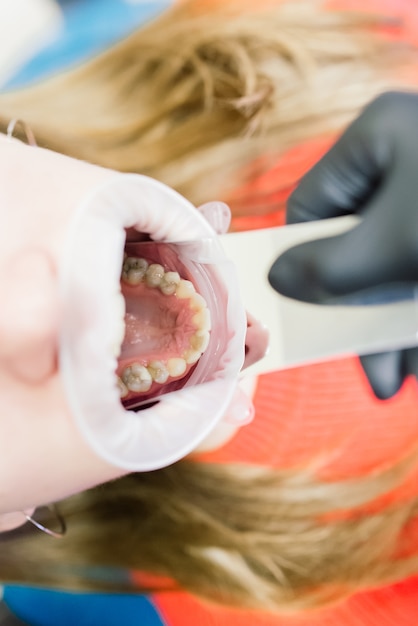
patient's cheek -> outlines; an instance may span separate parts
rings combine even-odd
[[[50,377],[56,369],[56,340],[59,316],[56,277],[53,262],[47,253],[41,249],[28,247],[2,261],[0,275],[0,361],[1,367],[23,382],[39,384]]]
[[[123,404],[128,408],[138,401],[138,397],[145,401],[183,386],[197,363],[209,344],[211,328],[211,316],[204,298],[198,294],[184,267],[179,268],[175,258],[169,255],[165,259],[160,249],[148,245],[147,256],[126,256],[122,273],[121,288],[126,307],[125,320],[125,335],[117,368],[118,384]]]

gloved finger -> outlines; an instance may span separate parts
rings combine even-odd
[[[393,351],[389,352],[361,356],[360,361],[371,387],[376,397],[383,400],[390,398],[398,392],[402,385],[404,378],[402,362],[403,362],[403,356],[402,351]]]
[[[269,281],[273,288],[283,295],[311,303],[329,303],[344,296],[378,287],[383,291],[386,285],[416,279],[414,266],[410,262],[410,255],[406,253],[407,237],[397,226],[398,213],[390,210],[392,201],[397,196],[391,189],[396,187],[397,181],[393,181],[387,185],[368,202],[364,217],[360,223],[349,231],[334,237],[310,241],[291,248],[276,259],[269,272]],[[384,193],[385,201],[381,200]]]
[[[359,212],[378,186],[384,173],[391,164],[391,152],[392,136],[386,132],[381,133],[381,126],[386,113],[386,100],[390,99],[386,93],[366,108],[363,112],[348,128],[336,143],[314,167],[304,176],[296,189],[289,199],[287,209],[287,224],[335,217]]]
[[[411,348],[403,351],[403,373],[405,377],[411,375],[418,379],[418,348]]]
[[[335,242],[328,240],[318,240],[293,247],[278,257],[271,267],[268,276],[269,283],[279,294],[305,302],[320,303],[329,299],[330,295],[324,284],[324,275],[328,272],[327,263],[332,261],[332,251],[335,247]]]
[[[335,237],[307,242],[294,247],[288,250],[276,259],[270,270],[268,278],[271,285],[275,290],[285,296],[306,302],[315,303],[331,303],[347,294],[369,287],[371,282],[366,271],[370,254],[356,240],[353,236],[341,235]],[[377,281],[378,267],[371,277]],[[373,259],[373,265],[376,265],[376,259]]]

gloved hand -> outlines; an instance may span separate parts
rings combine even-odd
[[[414,285],[418,280],[418,94],[390,92],[375,99],[351,125],[331,149],[305,176],[289,200],[287,218],[289,224],[358,213],[363,219],[353,230],[338,236],[302,244],[287,251],[274,262],[269,274],[270,283],[281,294],[307,302],[324,303],[330,299],[377,287],[403,284]],[[362,364],[376,397],[386,399],[396,393],[408,375],[418,375],[418,348],[360,357]]]

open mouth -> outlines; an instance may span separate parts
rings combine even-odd
[[[213,229],[196,209],[177,193],[158,182],[138,175],[116,174],[90,192],[79,206],[68,230],[59,270],[59,290],[62,309],[65,313],[60,329],[59,344],[60,373],[70,411],[82,435],[96,453],[114,465],[133,471],[149,471],[176,461],[192,451],[221,419],[231,400],[244,359],[246,321],[234,265],[227,257]],[[135,412],[141,407],[141,419]]]
[[[179,259],[173,245],[151,242],[126,243],[121,278],[121,290],[125,303],[125,331],[116,371],[118,388],[124,408],[132,408],[185,385],[201,357],[209,346],[212,323],[208,304],[203,296],[198,293],[187,267]]]

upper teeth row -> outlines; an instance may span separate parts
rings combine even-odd
[[[149,264],[144,258],[130,257],[126,257],[123,266],[122,273],[122,277],[124,281],[131,285],[137,285],[143,283],[152,288],[159,288],[164,295],[176,295],[177,299],[190,299],[190,308],[196,312],[191,320],[200,331],[211,331],[211,321],[210,314],[205,300],[201,295],[197,293],[192,282],[188,280],[182,279],[178,273],[174,271],[165,271],[162,265],[155,263]]]
[[[166,295],[173,295],[176,291],[177,287],[181,280],[180,275],[174,271],[165,271],[162,265],[155,263],[149,264],[144,258],[130,257],[126,257],[124,261],[122,272],[122,277],[124,281],[131,285],[137,285],[143,282],[150,287],[159,287],[162,292]]]

